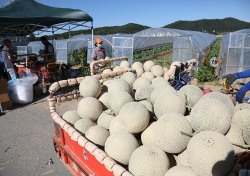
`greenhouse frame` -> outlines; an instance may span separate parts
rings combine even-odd
[[[248,69],[250,69],[250,29],[245,29],[241,30],[229,33],[222,36],[222,46],[221,57],[222,62],[221,75],[223,76],[227,74],[244,71]]]

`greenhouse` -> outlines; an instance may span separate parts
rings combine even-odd
[[[215,41],[216,37],[215,35],[200,32],[179,30],[175,29],[161,28],[151,28],[132,34],[99,35],[95,35],[94,38],[100,37],[104,41],[103,46],[105,47],[106,51],[108,57],[116,57],[127,56],[130,63],[134,62],[133,53],[137,51],[143,51],[158,47],[165,45],[172,44],[171,47],[173,46],[172,61],[181,61],[181,62],[189,60],[192,58],[198,59],[202,57],[203,51],[205,50]],[[57,40],[51,41],[55,47],[57,60],[59,62],[69,63],[70,57],[69,55],[78,50],[82,48],[87,48],[87,62],[90,63],[91,61],[92,47],[92,35],[86,35],[80,34],[64,40]],[[27,51],[29,53],[34,53],[38,54],[40,49],[43,49],[43,46],[39,40],[35,42],[31,42],[28,44]],[[143,57],[139,60],[143,62]]]
[[[222,67],[221,74],[224,75],[237,72],[243,71],[250,68],[250,29],[244,29],[242,30],[236,31],[222,36],[222,49],[221,53],[222,63]]]
[[[191,59],[192,58],[198,59],[201,58],[204,50],[208,49],[211,44],[216,40],[216,36],[211,34],[201,32],[193,31],[180,30],[176,29],[162,28],[151,28],[139,32],[134,34],[134,36],[139,37],[154,37],[152,41],[154,40],[158,40],[164,37],[169,39],[169,41],[172,37],[173,46],[173,50],[172,61],[179,61],[183,62]],[[166,41],[166,39],[163,40]]]

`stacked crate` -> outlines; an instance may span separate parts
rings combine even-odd
[[[4,111],[10,109],[11,109],[12,105],[12,103],[9,97],[8,93],[7,80],[5,79],[0,79],[0,113],[2,109],[2,111]]]

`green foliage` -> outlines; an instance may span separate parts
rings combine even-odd
[[[133,58],[134,62],[139,61],[141,61],[139,62],[143,61],[149,56],[155,55],[160,53],[164,51],[172,50],[172,44],[167,44],[169,45],[164,45],[157,47],[156,47],[146,50],[135,51],[133,55]]]
[[[210,65],[210,60],[212,57],[216,57],[217,58],[219,56],[221,43],[221,38],[217,38],[217,39],[213,45],[211,47],[205,59],[206,60],[204,64],[202,64],[202,65],[198,70],[196,77],[199,83],[201,83],[213,81],[216,79],[215,72],[215,68]]]
[[[77,50],[75,50],[70,54],[69,55],[69,65],[74,66],[80,66],[87,65],[87,47],[84,47]]]

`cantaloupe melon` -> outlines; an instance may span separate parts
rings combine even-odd
[[[85,134],[87,130],[91,127],[96,125],[94,122],[87,118],[85,118],[83,117],[74,124],[75,129],[76,129],[83,134]]]
[[[126,131],[122,125],[121,120],[117,117],[119,117],[119,115],[117,116],[113,119],[111,120],[109,128],[109,132],[112,134],[113,133],[121,131]]]
[[[108,83],[108,93],[111,94],[118,91],[118,92],[121,91],[125,91],[129,93],[131,92],[130,86],[129,86],[128,82],[124,81],[126,80],[120,79],[115,79],[111,81],[109,85]]]
[[[170,86],[170,83],[162,77],[158,77],[154,78],[151,82],[152,82],[151,85],[152,86],[155,88],[166,85],[169,86]]]
[[[187,99],[187,104],[192,108],[199,100],[203,95],[203,94],[202,90],[198,87],[194,85],[186,85],[182,87],[181,87],[179,91],[178,90],[178,94],[182,96],[182,97]]]
[[[151,69],[151,73],[153,73],[155,77],[159,77],[160,75],[162,77],[164,75],[164,71],[162,67],[159,65],[154,65]]]
[[[100,146],[104,146],[106,141],[110,134],[108,130],[105,128],[101,126],[97,125],[91,127],[86,131],[85,136],[85,137],[94,143],[100,145]]]
[[[143,68],[143,64],[140,62],[134,62],[131,67],[133,69],[139,68]]]
[[[239,103],[241,104],[236,104],[235,107],[235,112],[239,110],[248,109],[250,109],[250,104],[246,103]]]
[[[128,165],[129,161],[130,158],[132,154],[139,146],[138,142],[134,136],[128,132],[124,131],[120,131],[120,132],[111,133],[111,134],[107,139],[105,145],[105,152],[112,158],[118,162],[122,163],[123,164]]]
[[[129,161],[129,165],[128,168],[131,173],[136,176],[160,176],[165,174],[166,172],[170,167],[169,159],[168,158],[165,152],[161,149],[155,146],[146,145],[142,145],[133,152]]]
[[[195,131],[201,131],[210,130],[219,132],[223,134],[224,134],[229,130],[231,123],[231,115],[229,110],[224,103],[214,98],[208,98],[207,96],[207,98],[199,100],[194,106],[191,111],[190,114],[191,117],[190,120],[192,126]]]
[[[151,92],[151,96],[150,99],[152,103],[154,103],[156,99],[159,95],[161,95],[159,96],[168,95],[168,93],[177,93],[176,91],[172,86],[168,85],[162,85],[158,87],[157,87]]]
[[[62,118],[70,124],[73,125],[80,119],[80,116],[78,114],[76,110],[72,110],[70,111],[66,111],[62,116]]]
[[[175,166],[171,168],[166,172],[164,176],[198,176],[200,175],[196,174],[194,170],[190,167],[181,165],[176,165],[178,166]]]
[[[80,94],[84,97],[93,97],[97,98],[100,95],[101,91],[101,85],[98,79],[94,77],[88,76],[84,78],[80,83],[79,88]]]
[[[178,154],[177,161],[177,165],[189,166],[188,159],[188,154],[186,148],[185,150]]]
[[[192,137],[188,144],[187,148],[188,156],[188,161],[190,165],[191,168],[199,175],[206,176],[217,175],[221,175],[222,176],[227,174],[233,166],[234,162],[235,155],[233,147],[230,141],[222,134],[215,131],[203,131],[193,136],[195,137]]]
[[[147,61],[143,64],[143,68],[146,72],[150,72],[152,67],[156,64],[152,61],[150,60],[149,60]]]
[[[250,145],[250,126],[243,128],[243,138],[246,143],[246,144]]]
[[[98,100],[102,103],[103,107],[103,110],[105,110],[109,108],[109,103],[108,105],[109,97],[108,92],[104,92],[99,98]]]
[[[250,109],[246,108],[247,109],[240,110],[234,113],[233,117],[232,118],[232,123],[236,124],[236,125],[242,129],[247,128],[249,125],[250,127]]]
[[[118,115],[120,110],[123,106],[124,105],[129,102],[132,102],[133,100],[132,96],[127,92],[125,91],[117,91],[113,93],[112,93],[109,98],[109,106],[112,111],[117,115]]]
[[[168,95],[163,94],[162,96],[158,96],[155,101],[153,105],[155,114],[157,118],[159,118],[163,115],[167,113],[176,112],[174,113],[179,113],[184,115],[184,114],[186,110],[185,102],[178,94],[174,93],[165,93]]]
[[[151,85],[151,83],[150,79],[143,77],[139,77],[141,78],[137,78],[133,84],[133,89],[137,90],[138,88]]]
[[[140,76],[143,77],[150,79],[148,80],[153,80],[155,77],[153,73],[149,72],[145,72]]]
[[[144,145],[155,145],[156,141],[156,135],[157,137],[156,130],[157,126],[156,122],[151,123],[142,133],[141,136],[141,140]]]
[[[120,119],[122,124],[127,131],[131,133],[138,133],[144,130],[147,126],[149,122],[149,118],[150,118],[149,112],[146,107],[146,106],[138,102],[128,102],[120,110],[118,118]]]
[[[228,138],[230,142],[236,144],[240,145],[244,145],[245,143],[243,138],[243,134],[242,129],[237,126],[237,125],[232,123],[230,128],[228,132],[226,133],[226,137]],[[240,147],[233,145],[234,150],[236,154],[237,154],[243,151],[244,150]]]
[[[192,129],[191,125],[187,119],[181,114],[177,113],[166,113],[160,117],[156,123],[155,134],[155,145],[159,147],[168,153],[179,153],[186,149],[188,143],[190,139],[191,138],[187,136],[180,133],[182,132],[186,132],[184,133],[192,134]]]
[[[99,102],[96,98],[90,97],[84,97],[78,104],[77,111],[80,117],[85,118],[83,117],[88,118],[93,121],[95,121],[99,116],[102,112],[103,111],[103,107],[100,101]]]
[[[201,97],[200,100],[202,100],[208,98],[212,98],[216,99],[222,103],[226,105],[227,108],[230,113],[231,117],[233,116],[235,109],[235,107],[232,101],[227,95],[220,92],[211,92],[209,93],[208,93]]]
[[[98,117],[97,121],[97,125],[105,127],[106,129],[110,129],[109,128],[111,121],[116,117],[114,116],[110,114],[109,115],[109,110],[105,110],[107,111],[103,111],[101,115]]]
[[[132,87],[133,84],[136,79],[136,75],[134,73],[130,72],[128,72],[124,73],[121,77],[121,79],[125,80],[128,84]]]
[[[121,61],[120,66],[122,68],[126,68],[130,67],[130,63],[127,61]]]
[[[153,106],[150,102],[146,100],[143,100],[138,102],[141,103],[146,106],[147,110],[151,113],[153,113]]]
[[[138,88],[135,93],[135,99],[138,100],[150,100],[151,94],[151,93],[154,89],[153,87],[149,85],[144,85],[146,86],[140,87]]]
[[[143,68],[139,67],[135,68],[135,69],[137,77],[141,77],[144,72]]]

